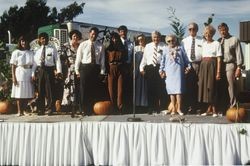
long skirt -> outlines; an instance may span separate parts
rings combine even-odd
[[[199,85],[198,96],[198,100],[199,102],[208,103],[215,103],[216,99],[216,63],[216,58],[212,58],[209,60],[202,60],[201,65],[200,63],[199,80],[198,87]]]

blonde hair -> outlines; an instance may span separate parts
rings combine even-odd
[[[205,27],[203,33],[204,36],[206,32],[209,32],[213,37],[215,35],[216,31],[216,29],[211,25],[209,25]]]

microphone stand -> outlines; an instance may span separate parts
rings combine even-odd
[[[135,117],[136,108],[135,103],[135,96],[136,98],[135,93],[135,78],[136,80],[135,75],[135,66],[136,68],[135,63],[135,48],[133,51],[133,117],[131,117],[127,118],[127,121],[132,122],[138,122],[142,121],[142,119],[138,117]],[[135,40],[134,42],[134,48],[135,46]]]

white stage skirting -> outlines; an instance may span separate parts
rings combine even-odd
[[[243,164],[250,160],[250,125],[246,123],[244,124],[193,124],[188,127],[184,124],[172,123],[154,123],[140,122],[136,123],[128,122],[69,122],[47,123],[26,123],[4,122],[0,124],[0,165],[28,165],[32,166],[39,165],[43,166],[62,165],[85,165],[144,166],[181,165],[228,165]],[[246,134],[238,133],[243,129],[247,130]]]

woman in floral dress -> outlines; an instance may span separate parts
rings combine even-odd
[[[82,39],[82,35],[78,30],[74,30],[70,32],[69,35],[71,42],[64,45],[62,52],[61,58],[65,60],[64,61],[68,67],[68,71],[66,73],[66,77],[65,81],[64,88],[62,103],[63,106],[71,106],[73,107],[68,107],[72,109],[72,111],[71,116],[74,117],[76,112],[77,106],[78,105],[79,106],[79,80],[77,78],[75,72],[75,62],[77,50],[80,43],[79,41]],[[80,106],[79,108],[81,112]]]

